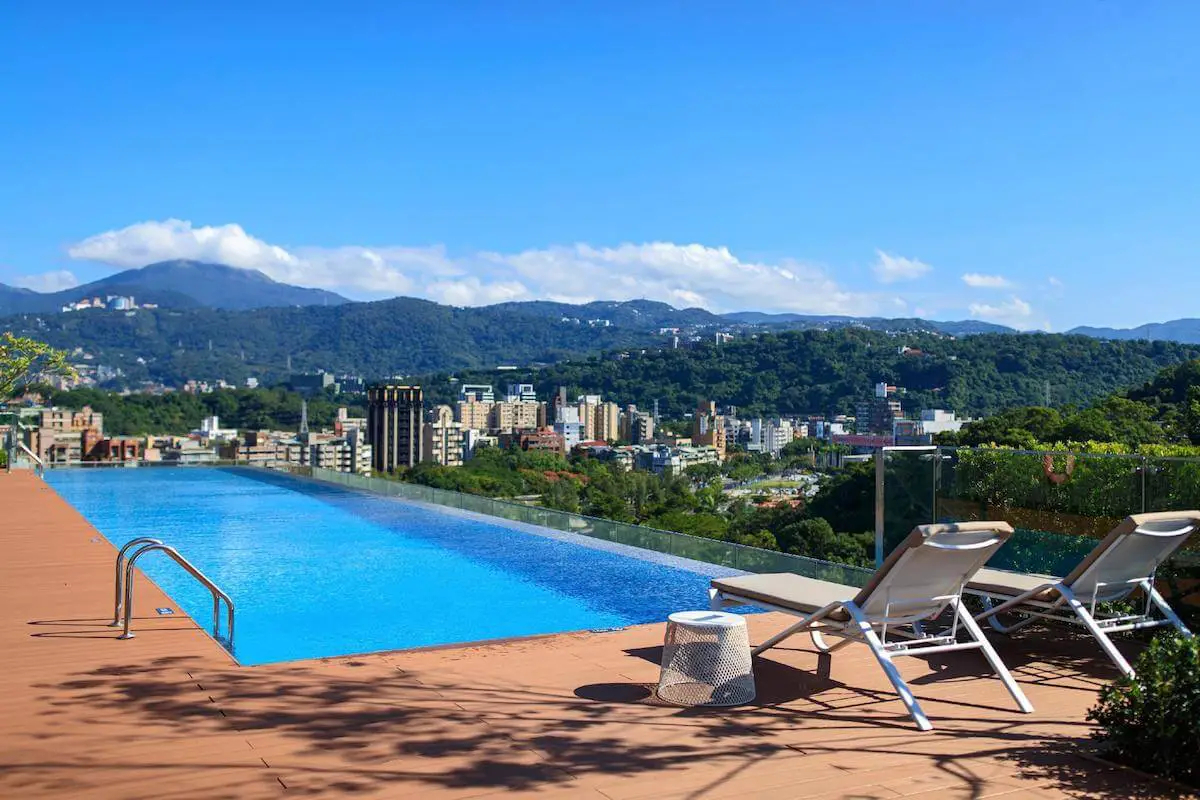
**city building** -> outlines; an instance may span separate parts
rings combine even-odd
[[[723,457],[714,447],[671,446],[659,444],[642,446],[637,445],[626,448],[615,448],[619,450],[628,450],[632,455],[632,468],[657,473],[679,474],[691,466],[706,463],[720,463]]]
[[[771,419],[764,425],[762,445],[764,452],[768,452],[774,457],[779,457],[783,448],[793,440],[793,428],[791,422],[785,419]]]
[[[462,432],[463,434],[463,460],[468,460],[473,457],[479,448],[488,447],[500,447],[499,437],[484,432],[480,430],[476,430],[464,428]]]
[[[726,451],[726,434],[724,417],[717,413],[715,401],[703,401],[698,405],[693,418],[691,442],[694,447],[713,447],[723,461]]]
[[[344,436],[354,430],[365,431],[367,424],[367,418],[363,417],[350,417],[348,409],[344,407],[338,407],[334,423],[334,433],[339,436]]]
[[[360,474],[369,474],[372,460],[372,447],[365,442],[365,438],[360,431],[352,431],[349,435],[342,437],[327,437],[323,435],[308,436],[308,441],[301,442],[299,454],[299,464],[341,472]],[[297,460],[291,457],[291,448],[289,444],[289,461]]]
[[[655,426],[653,415],[649,412],[639,411],[635,405],[629,405],[621,417],[620,424],[620,434],[619,438],[632,444],[649,444],[654,440]]]
[[[920,417],[921,433],[929,435],[934,435],[939,433],[960,431],[965,424],[974,421],[969,419],[963,420],[957,419],[955,412],[939,409],[926,409],[921,412]]]
[[[202,418],[200,428],[192,433],[203,439],[234,439],[237,435],[237,429],[221,429],[218,415]]]
[[[336,383],[339,393],[364,394],[366,390],[366,382],[362,377],[346,375],[344,376],[339,376]]]
[[[142,447],[140,441],[132,437],[114,437],[102,439],[96,443],[84,457],[87,462],[116,463],[139,462]]]
[[[539,412],[540,404],[535,402],[518,401],[510,402],[496,403],[492,407],[487,428],[495,433],[510,433],[523,430],[534,430],[545,426],[539,424]]]
[[[464,458],[464,437],[462,424],[454,420],[454,413],[448,405],[439,405],[428,411],[428,416],[423,428],[423,459],[447,467],[461,466]]]
[[[904,418],[899,397],[901,390],[884,382],[876,383],[873,398],[857,404],[855,431],[860,434],[884,434],[891,435],[895,421]]]
[[[461,400],[456,404],[455,419],[466,429],[472,429],[482,431],[488,430],[491,426],[493,410],[497,404],[490,402],[481,402],[472,398],[467,400]]]
[[[461,384],[459,391],[459,402],[472,401],[483,403],[492,403],[496,400],[493,386],[489,385],[465,384]]]
[[[614,442],[620,439],[620,422],[621,414],[619,404],[612,402],[602,402],[595,406],[592,436],[588,437],[609,442]]]
[[[288,382],[295,391],[303,393],[312,393],[321,392],[329,388],[336,388],[335,377],[329,373],[322,371],[312,374],[295,374],[291,375]]]
[[[281,447],[275,438],[267,431],[247,431],[237,440],[227,443],[220,448],[220,457],[225,460],[232,460],[250,465],[271,468],[287,460],[287,447]]]
[[[892,427],[896,445],[932,445],[934,435],[945,432],[957,432],[968,420],[957,420],[954,412],[938,409],[929,409],[921,412],[919,420],[895,420]]]
[[[311,443],[308,448],[308,462],[310,466],[346,473],[369,474],[371,467],[371,446],[364,443],[360,445],[347,441]]]
[[[584,432],[584,424],[580,422],[577,417],[573,420],[569,419],[565,421],[561,421],[554,423],[552,430],[561,438],[564,452],[568,452],[585,439]],[[567,409],[567,411],[574,411],[574,409]]]
[[[576,413],[578,420],[583,425],[582,440],[593,440],[597,438],[596,429],[596,415],[601,402],[601,395],[581,395],[577,398]]]
[[[424,406],[422,389],[418,386],[376,385],[367,389],[368,413],[367,439],[372,448],[372,468],[378,472],[393,472],[399,469],[411,468],[422,460],[422,441],[421,430]]]
[[[66,409],[54,407],[40,409],[37,414],[37,428],[26,432],[26,445],[46,464],[68,464],[81,462],[104,437],[102,414],[93,410],[89,405],[79,410]]]
[[[527,451],[548,451],[560,453],[565,453],[562,437],[553,430],[544,428],[535,430],[526,430],[503,434],[499,438],[500,446],[505,448],[514,447]]]
[[[537,402],[537,397],[533,384],[523,383],[508,384],[505,398],[507,402]]]
[[[159,448],[160,460],[164,463],[170,463],[178,465],[200,465],[216,463],[218,456],[217,450],[193,439],[180,437],[172,437],[170,444],[164,448]]]
[[[567,392],[566,387],[559,386],[551,402],[551,421],[556,422],[561,421],[563,410],[568,407]]]

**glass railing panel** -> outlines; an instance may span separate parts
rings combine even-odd
[[[684,558],[733,568],[737,568],[737,552],[739,548],[723,541],[683,535],[674,535],[671,540],[671,554]]]
[[[751,572],[790,572],[851,585],[863,585],[872,571],[770,551],[602,519],[480,496],[471,495],[388,479],[362,476],[315,468],[309,473],[311,477],[357,489],[457,508],[461,508],[499,518],[517,521],[703,562]]]
[[[989,563],[990,567],[1056,575],[1067,574],[1123,517],[1142,510],[1142,462],[1141,458],[989,449],[944,450],[938,460],[936,521],[1001,520],[1011,524],[1016,532]]]
[[[670,553],[671,538],[668,533],[644,527],[619,523],[614,523],[610,541],[635,547],[652,550],[664,553]]]
[[[757,573],[772,573],[789,572],[812,578],[853,586],[863,586],[871,577],[873,570],[828,562],[779,552],[747,547],[730,546],[735,548],[735,561],[732,566],[743,571]]]
[[[883,558],[887,556],[896,546],[906,538],[915,526],[929,523],[935,516],[934,499],[937,452],[932,448],[916,450],[884,450],[883,539]]]

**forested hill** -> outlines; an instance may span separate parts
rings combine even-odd
[[[1200,360],[1193,360],[1164,369],[1143,385],[1102,398],[1088,407],[1059,409],[1034,406],[1011,408],[985,420],[966,426],[959,434],[940,437],[943,443],[972,445],[991,444],[1023,448],[1093,442],[1116,443],[1132,448],[1147,445],[1200,445]]]
[[[290,371],[324,370],[376,378],[422,372],[550,363],[613,349],[669,346],[676,332],[686,345],[693,339],[712,340],[716,332],[750,333],[786,329],[866,329],[886,332],[986,333],[997,327],[977,322],[933,322],[917,319],[867,319],[757,314],[753,323],[725,317],[699,309],[679,309],[652,301],[595,302],[582,305],[545,302],[507,303],[484,307],[458,308],[412,298],[396,298],[386,301],[234,310],[191,301],[186,306],[131,311],[93,310],[64,313],[26,314],[0,319],[0,330],[11,330],[71,351],[79,347],[97,363],[121,369],[131,385],[147,379],[176,385],[187,379],[239,381],[249,375],[268,381],[285,379]],[[167,265],[175,276],[201,268],[223,270],[241,280],[256,280],[245,271],[217,265]],[[157,271],[154,266],[124,273],[143,279]]]
[[[1167,342],[1120,342],[1054,334],[984,335],[956,338],[924,333],[893,335],[857,329],[829,331],[793,331],[741,339],[722,345],[708,344],[689,350],[655,350],[566,362],[544,368],[509,372],[468,371],[455,373],[460,381],[502,384],[519,379],[533,382],[543,395],[562,385],[578,391],[599,392],[616,402],[647,408],[658,398],[663,415],[678,416],[691,410],[698,398],[710,398],[722,404],[734,404],[745,414],[853,412],[856,399],[870,395],[874,382],[885,381],[908,389],[902,400],[906,411],[938,406],[973,415],[993,414],[1004,408],[1042,403],[1049,381],[1052,403],[1084,404],[1115,391],[1143,384],[1163,368],[1200,356],[1200,347]],[[425,378],[426,394],[435,400],[449,400],[454,387],[443,373]]]
[[[121,368],[130,381],[151,379],[174,385],[188,379],[224,379],[238,381],[249,375],[269,380],[287,378],[289,357],[293,371],[324,370],[376,378],[436,370],[547,362],[613,348],[659,344],[664,338],[650,332],[614,326],[600,327],[497,307],[457,308],[411,298],[398,298],[378,302],[236,311],[201,308],[182,310],[139,310],[129,315],[120,312],[90,311],[45,315],[25,315],[0,319],[0,329],[27,335],[69,351],[79,347],[94,357],[93,362]]]

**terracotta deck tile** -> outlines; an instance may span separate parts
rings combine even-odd
[[[7,512],[0,538],[0,649],[0,797],[27,798],[351,798],[579,797],[600,800],[666,797],[1053,798],[1174,796],[1167,787],[1078,756],[1091,729],[1083,717],[1112,671],[1089,642],[1032,636],[996,642],[1038,711],[1022,715],[976,653],[900,661],[901,668],[937,727],[931,734],[916,731],[865,647],[851,646],[825,660],[801,636],[755,660],[759,696],[753,705],[732,709],[679,709],[653,699],[663,625],[463,646],[241,667],[185,614],[161,618],[144,610],[176,604],[143,576],[137,580],[136,639],[121,642],[105,623],[111,610],[113,549],[83,518],[32,474],[0,475],[0,504]],[[750,615],[751,638],[760,641],[789,622],[778,614]]]

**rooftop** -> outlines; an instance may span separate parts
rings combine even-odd
[[[759,698],[750,706],[720,710],[667,708],[653,699],[663,625],[640,626],[615,632],[571,634],[461,647],[375,654],[249,667],[240,666],[188,617],[146,614],[175,602],[140,577],[135,639],[121,642],[106,624],[112,600],[113,548],[80,515],[31,473],[1,474],[0,591],[0,796],[89,798],[452,797],[522,794],[589,798],[828,797],[1172,797],[1171,789],[1092,757],[1085,712],[1114,671],[1093,646],[1035,635],[996,644],[1038,711],[1021,715],[976,652],[904,659],[901,668],[938,728],[928,734],[916,731],[865,647],[851,647],[820,658],[800,637],[755,662]],[[750,616],[751,636],[758,641],[786,624],[778,614]]]

